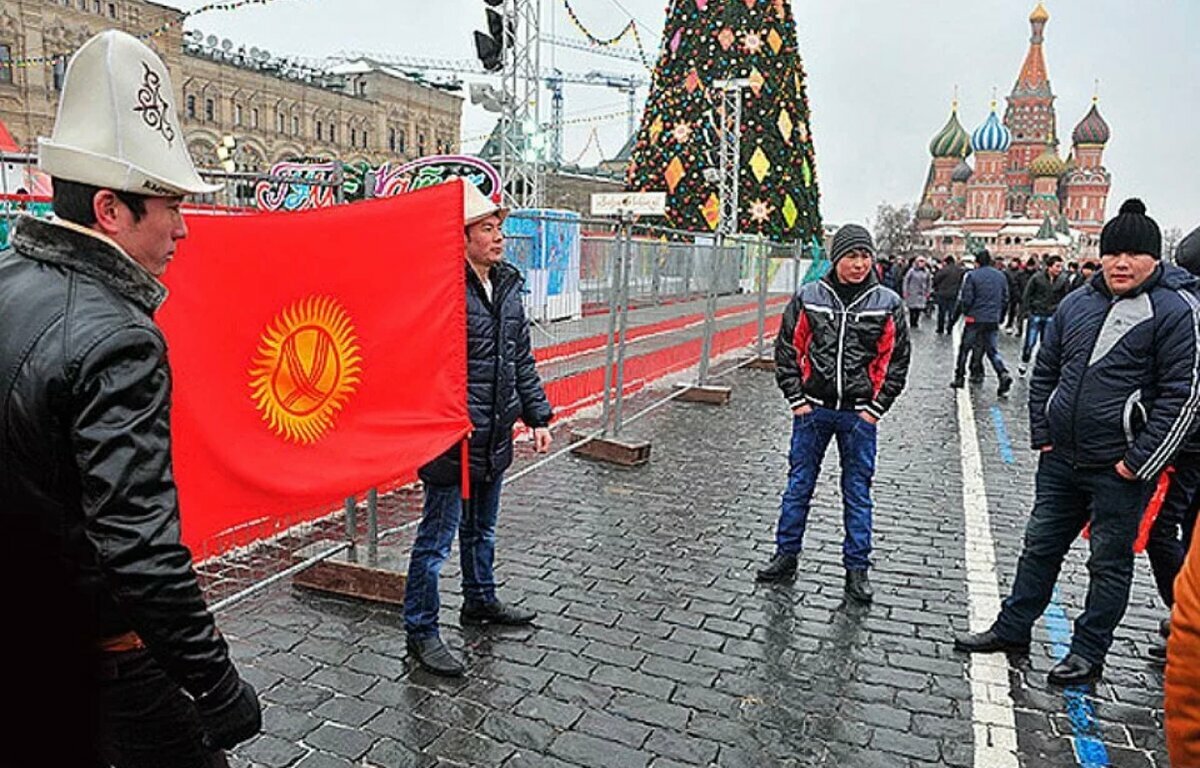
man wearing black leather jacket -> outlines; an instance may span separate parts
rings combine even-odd
[[[171,383],[165,341],[152,316],[167,295],[159,280],[187,230],[179,209],[185,195],[215,190],[199,178],[183,143],[166,66],[148,47],[123,32],[107,31],[89,40],[70,61],[53,138],[41,140],[40,166],[52,177],[55,221],[19,220],[11,249],[0,258],[0,526],[27,533],[28,560],[38,560],[42,576],[62,586],[58,621],[48,608],[15,618],[3,634],[27,640],[7,658],[6,693],[16,714],[18,738],[5,740],[5,765],[111,765],[120,768],[203,768],[224,763],[221,751],[258,733],[262,718],[254,689],[240,678],[198,585],[190,553],[180,540],[180,515],[172,472],[169,411]],[[56,703],[59,664],[94,675],[98,717],[90,722],[78,707],[65,719]],[[77,653],[91,652],[84,667],[77,658],[57,658],[64,632],[84,633]],[[49,726],[62,736],[55,741],[31,737]]]

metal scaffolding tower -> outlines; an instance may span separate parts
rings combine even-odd
[[[714,81],[713,87],[716,91],[717,105],[716,121],[719,139],[718,166],[719,176],[717,180],[720,203],[720,216],[717,230],[720,235],[735,234],[738,230],[740,176],[741,132],[743,101],[742,90],[751,84],[747,78]]]
[[[543,199],[542,154],[545,138],[542,134],[539,110],[540,78],[540,0],[504,0],[505,23],[505,35],[511,37],[504,47],[507,55],[501,75],[503,97],[500,130],[500,172],[504,185],[504,203],[512,208],[541,208]]]

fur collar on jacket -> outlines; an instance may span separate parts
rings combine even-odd
[[[160,307],[167,295],[167,289],[112,242],[61,222],[37,219],[30,216],[23,216],[17,220],[12,239],[13,250],[32,260],[59,266],[79,273],[103,283],[151,315]]]

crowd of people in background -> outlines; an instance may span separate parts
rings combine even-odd
[[[1087,283],[1101,266],[1096,258],[1066,259],[1056,254],[1031,255],[1025,258],[1011,257],[1006,264],[995,261],[986,252],[960,257],[946,255],[938,262],[930,256],[918,255],[894,260],[885,255],[879,257],[876,266],[878,281],[903,297],[911,329],[919,329],[923,318],[936,321],[936,335],[950,334],[960,318],[972,316],[965,348],[969,351],[971,379],[976,384],[983,380],[982,360],[986,356],[993,362],[1004,395],[1011,386],[1010,375],[998,352],[997,340],[1000,332],[1024,337],[1018,373],[1022,377],[1028,374],[1034,352],[1060,301],[1069,293]],[[978,273],[976,283],[967,292],[966,299],[977,304],[974,314],[964,313],[964,281],[970,273]],[[984,280],[980,267],[991,268]]]

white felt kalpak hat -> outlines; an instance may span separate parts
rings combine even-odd
[[[152,196],[179,196],[214,192],[222,187],[201,180],[188,152],[174,101],[175,97],[166,66],[150,48],[132,36],[116,30],[108,30],[89,39],[70,59],[52,137],[39,139],[39,166],[52,177],[106,188]]]
[[[483,194],[476,185],[466,179],[462,179],[464,194],[464,225],[468,226],[495,214],[503,221],[509,213],[509,209],[500,206]]]

